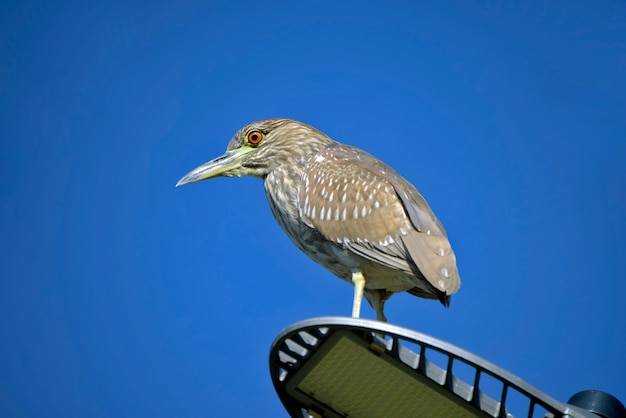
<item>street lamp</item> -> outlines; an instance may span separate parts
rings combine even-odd
[[[444,341],[404,328],[381,322],[355,318],[335,317],[322,317],[299,322],[282,331],[272,345],[270,356],[270,372],[276,390],[283,404],[291,416],[300,418],[381,417],[492,417],[503,418],[515,416],[589,418],[598,416],[585,409],[590,401],[587,397],[581,396],[586,403],[574,405],[561,403],[535,388],[514,375],[479,357]],[[614,401],[615,411],[624,411],[623,405],[610,395],[599,392]],[[498,388],[494,394],[490,387],[494,385]],[[462,371],[467,381],[459,377]]]

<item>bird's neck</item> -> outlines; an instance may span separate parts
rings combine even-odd
[[[290,157],[283,160],[290,162],[287,164],[280,164],[273,168],[264,178],[264,184],[267,198],[274,216],[282,228],[296,243],[300,240],[296,239],[301,232],[302,224],[300,220],[299,207],[298,199],[304,171],[306,167],[308,160],[314,157],[319,151],[336,142],[325,136],[321,140],[315,141],[304,141],[297,154],[292,153]]]
[[[266,195],[273,213],[280,224],[282,219],[288,222],[295,222],[299,219],[298,206],[298,197],[303,168],[299,168],[279,166],[268,175],[266,177],[264,182]],[[284,228],[287,225],[280,225]],[[287,215],[286,217],[280,215]]]

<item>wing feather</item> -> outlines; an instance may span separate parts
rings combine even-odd
[[[308,161],[303,174],[303,184],[298,194],[300,217],[304,223],[314,228],[326,238],[363,257],[392,268],[415,274],[416,280],[425,279],[436,289],[449,295],[455,292],[460,285],[455,258],[443,227],[419,192],[407,181],[388,166],[362,150],[342,144],[336,144],[322,151]]]

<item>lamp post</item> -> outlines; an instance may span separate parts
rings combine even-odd
[[[503,369],[473,354],[451,344],[412,330],[381,322],[355,318],[335,317],[321,317],[298,322],[282,331],[272,345],[270,355],[270,372],[276,390],[283,404],[291,416],[300,418],[379,417],[544,417],[596,418],[601,415],[609,418],[625,418],[626,412],[622,404],[610,395],[600,392],[593,396],[576,394],[567,405],[559,402]],[[609,411],[615,415],[602,415],[598,411]],[[603,410],[600,404],[611,405]]]

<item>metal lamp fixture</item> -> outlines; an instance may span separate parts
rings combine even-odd
[[[339,317],[324,317],[299,322],[282,331],[272,345],[270,356],[270,371],[275,388],[284,406],[292,417],[308,418],[371,417],[526,417],[621,418],[626,416],[624,406],[615,398],[602,392],[588,391],[574,396],[568,404],[561,403],[525,382],[518,377],[475,355],[441,340],[404,328],[377,321]],[[610,415],[603,415],[597,411],[610,411]],[[487,386],[496,386],[497,390],[487,390]],[[464,371],[465,382],[458,374]]]

